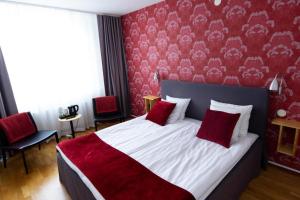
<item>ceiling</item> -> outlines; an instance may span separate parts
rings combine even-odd
[[[14,2],[35,5],[50,7],[60,8],[74,10],[78,11],[95,13],[100,14],[107,14],[111,15],[120,16],[140,9],[162,1],[163,0],[7,0],[5,1]]]

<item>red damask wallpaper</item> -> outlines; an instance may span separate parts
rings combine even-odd
[[[157,69],[162,79],[171,79],[210,83],[228,84],[259,87],[267,87],[278,72],[284,76],[283,91],[281,95],[275,94],[270,94],[270,107],[269,122],[275,115],[275,111],[280,108],[288,110],[288,118],[300,120],[300,0],[223,0],[220,6],[214,6],[212,0],[168,0],[127,15],[122,18],[128,70],[132,108],[132,114],[139,115],[144,113],[143,96],[148,94],[159,95],[159,83],[153,79],[153,74]],[[275,152],[278,136],[276,127],[269,125],[267,136],[268,159],[300,171],[300,142],[299,140],[296,158]]]

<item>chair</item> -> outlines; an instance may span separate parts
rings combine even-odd
[[[38,144],[40,150],[40,144],[54,135],[57,143],[59,142],[58,136],[56,130],[48,131],[44,130],[39,132],[35,123],[31,113],[27,112],[28,113],[23,113],[12,115],[6,118],[0,119],[0,148],[2,153],[4,168],[6,168],[6,152],[17,151],[21,152],[26,174],[28,174],[28,169],[25,156],[25,151],[29,148],[37,144]]]
[[[93,105],[94,119],[95,129],[97,132],[97,123],[105,122],[115,120],[120,120],[121,123],[124,119],[124,118],[123,114],[120,111],[118,104],[118,98],[115,96],[106,96],[102,97],[92,98]]]

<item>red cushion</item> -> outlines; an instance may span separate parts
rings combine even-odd
[[[5,134],[8,142],[11,144],[20,140],[37,132],[36,127],[33,122],[28,113],[22,113],[18,114],[12,115],[11,116],[1,119],[0,120],[0,127]]]
[[[117,101],[116,96],[106,96],[104,97],[99,97],[95,98],[96,109],[96,113],[99,114],[110,113],[118,111],[117,106]]]
[[[230,143],[234,128],[240,116],[240,114],[232,114],[224,112],[219,111],[215,111],[208,109],[206,112],[204,119],[200,128],[197,134],[197,137],[217,143],[227,148],[231,147],[230,146]]]
[[[172,112],[176,105],[176,103],[171,103],[163,101],[158,101],[158,102],[154,104],[154,105],[147,115],[146,118],[146,119],[163,126],[165,125],[168,118],[171,113]]]

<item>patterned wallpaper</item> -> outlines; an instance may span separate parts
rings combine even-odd
[[[159,83],[153,79],[153,74],[157,69],[162,79],[170,79],[209,83],[227,84],[260,87],[267,87],[278,72],[284,76],[283,91],[281,95],[275,94],[270,94],[270,105],[269,122],[275,115],[275,111],[280,108],[288,110],[288,118],[300,120],[300,0],[223,0],[220,6],[214,6],[211,0],[168,0],[126,15],[122,18],[128,70],[132,108],[132,114],[139,115],[144,113],[143,96],[148,94],[159,95]],[[269,125],[267,136],[267,147],[270,160],[300,170],[300,143],[298,140],[297,156],[293,157],[276,152],[276,148],[278,135],[276,126]],[[286,141],[292,139],[288,137]]]

